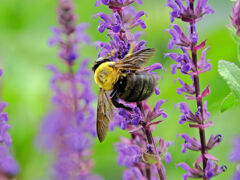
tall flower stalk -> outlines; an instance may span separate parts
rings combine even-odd
[[[54,110],[48,114],[42,128],[41,137],[45,145],[57,155],[54,160],[52,177],[57,180],[92,179],[100,179],[90,173],[94,165],[94,163],[91,157],[91,150],[93,139],[96,135],[95,124],[95,113],[91,103],[96,99],[91,88],[91,73],[87,67],[89,60],[85,59],[81,62],[79,67],[74,71],[79,55],[78,53],[81,43],[85,42],[85,43],[89,42],[89,36],[84,32],[88,25],[83,23],[76,26],[75,27],[76,17],[73,11],[74,7],[72,0],[59,0],[58,3],[59,3],[57,11],[59,26],[51,28],[54,34],[49,40],[49,45],[51,46],[56,45],[59,50],[58,54],[64,65],[66,70],[61,70],[53,65],[49,65],[49,68],[54,74],[51,81],[51,86],[54,93],[52,100],[54,106]]]
[[[3,111],[8,104],[4,102],[0,102],[0,179],[5,180],[12,180],[18,174],[19,170],[18,164],[16,163],[14,159],[10,153],[11,143],[12,145],[12,140],[10,136],[8,131],[10,127],[12,126],[8,124],[8,115],[5,111],[4,113]],[[2,71],[0,68],[0,76],[2,76]]]
[[[221,109],[226,110],[236,105],[239,105],[240,101],[240,91],[238,87],[236,87],[240,85],[240,78],[239,76],[240,72],[240,68],[236,65],[234,63],[223,60],[219,61],[219,68],[218,70],[220,74],[224,79],[228,85],[231,90],[230,94],[225,98]],[[240,8],[240,0],[236,0],[232,9],[232,14],[230,17],[232,24],[232,26],[228,26],[230,30],[232,33],[233,38],[237,44],[238,46],[238,60],[240,60]],[[234,174],[232,178],[232,180],[236,180],[240,179],[240,138],[239,134],[237,138],[236,136],[233,141],[233,147],[229,155],[229,160],[233,162],[237,163],[236,169]],[[232,73],[233,71],[236,78],[237,79],[233,79],[229,74]],[[227,102],[230,100],[231,104],[227,106]],[[231,99],[229,98],[232,97]]]
[[[201,152],[201,154],[196,161],[193,168],[189,167],[186,163],[181,163],[177,165],[187,171],[187,173],[183,175],[183,179],[192,178],[200,178],[207,180],[217,175],[226,170],[226,166],[219,167],[216,162],[218,160],[208,152],[219,144],[222,139],[222,135],[211,135],[208,142],[205,135],[205,129],[213,124],[209,119],[210,114],[207,110],[207,101],[203,101],[204,97],[210,94],[209,86],[205,87],[201,92],[200,85],[200,80],[199,75],[207,71],[211,70],[211,66],[206,58],[206,54],[208,47],[204,48],[207,40],[198,43],[199,37],[196,28],[196,23],[201,20],[204,15],[215,13],[208,5],[208,0],[187,0],[184,2],[180,0],[168,0],[168,5],[172,10],[170,13],[172,23],[174,22],[176,18],[188,24],[189,35],[186,35],[177,24],[172,24],[171,27],[168,31],[172,37],[167,48],[172,49],[175,47],[180,49],[182,53],[178,54],[174,53],[167,53],[166,56],[168,56],[178,64],[172,64],[172,72],[174,75],[178,68],[182,74],[189,76],[192,80],[191,86],[184,82],[179,78],[177,79],[183,87],[177,89],[177,93],[180,94],[185,93],[185,98],[189,100],[194,100],[196,103],[196,109],[191,111],[186,102],[179,103],[177,106],[182,114],[179,124],[184,124],[187,120],[190,128],[197,128],[199,132],[199,142],[195,137],[191,138],[186,134],[178,134],[185,140],[182,151],[184,153],[187,149]],[[199,59],[197,55],[201,49],[201,55]]]
[[[153,121],[159,117],[166,118],[167,116],[161,107],[164,101],[163,100],[159,100],[153,109],[146,103],[146,101],[128,104],[121,101],[124,105],[130,107],[133,111],[129,111],[119,108],[115,110],[114,120],[110,125],[110,129],[113,130],[115,126],[119,126],[122,130],[128,130],[131,134],[131,139],[121,138],[121,142],[116,144],[116,151],[118,151],[118,165],[125,166],[129,169],[124,170],[123,179],[157,179],[166,180],[165,170],[161,160],[169,162],[171,161],[171,157],[168,151],[169,142],[165,142],[162,138],[153,138],[152,132],[154,131],[156,125],[163,121],[161,120]],[[130,5],[136,1],[134,0],[97,0],[95,5],[98,6],[102,4],[108,7],[110,10],[110,14],[98,13],[93,17],[100,17],[101,21],[99,21],[98,31],[102,34],[105,30],[109,39],[109,43],[105,42],[96,42],[96,46],[100,48],[99,57],[107,56],[111,55],[110,59],[114,61],[120,60],[130,53],[132,53],[145,48],[146,41],[138,39],[144,33],[140,32],[132,33],[133,29],[138,26],[143,29],[147,28],[141,17],[145,15],[144,11],[136,12],[134,8]],[[157,74],[151,71],[158,69],[163,69],[161,63],[157,63],[143,69],[141,70],[151,74],[155,74],[158,79]],[[159,89],[156,84],[156,94],[159,95]],[[142,4],[142,1],[136,0],[137,4]]]

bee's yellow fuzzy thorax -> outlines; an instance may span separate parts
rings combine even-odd
[[[104,62],[96,69],[94,77],[95,78],[95,82],[97,83],[99,87],[105,89],[103,90],[109,91],[113,89],[114,85],[118,80],[120,75],[120,72],[115,68],[108,66],[111,65],[112,65],[116,62]]]

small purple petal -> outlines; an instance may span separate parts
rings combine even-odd
[[[180,167],[186,171],[189,172],[191,171],[191,169],[186,163],[182,162],[182,163],[177,164],[177,167]]]
[[[104,5],[108,5],[110,2],[110,0],[101,0]]]
[[[164,161],[168,164],[172,162],[172,158],[170,153],[168,151],[165,156],[165,157]]]
[[[112,31],[115,33],[119,33],[121,29],[121,26],[119,25],[113,25],[112,27]]]
[[[155,93],[156,95],[160,95],[160,88],[158,87],[155,88]]]

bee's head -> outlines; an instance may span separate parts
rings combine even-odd
[[[96,69],[103,63],[108,61],[112,61],[111,60],[105,57],[102,57],[98,58],[95,62],[92,67],[92,71],[95,72]]]

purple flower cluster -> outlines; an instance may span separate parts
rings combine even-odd
[[[59,0],[59,5],[58,10],[57,10],[59,15],[58,19],[60,27],[52,27],[52,31],[54,35],[49,39],[48,43],[51,47],[55,45],[59,46],[59,54],[58,52],[59,57],[63,60],[68,64],[71,64],[78,58],[79,54],[78,55],[79,44],[82,42],[88,43],[90,40],[88,35],[84,33],[84,32],[88,25],[86,23],[82,23],[75,27],[75,23],[76,17],[74,13],[73,14],[74,7],[71,0]]]
[[[232,24],[236,29],[236,35],[240,36],[240,0],[236,0],[236,1],[232,9],[232,14],[233,12],[232,16],[230,16],[232,23]]]
[[[187,0],[184,2],[181,0],[168,0],[168,5],[172,10],[170,13],[172,24],[176,19],[177,18],[189,24],[188,29],[188,34],[183,31],[177,24],[173,24],[167,30],[172,37],[168,45],[168,49],[179,48],[182,53],[170,53],[164,54],[176,62],[176,64],[171,65],[172,71],[172,75],[176,73],[178,68],[183,75],[187,75],[192,79],[192,84],[188,84],[179,78],[176,80],[180,82],[181,87],[177,89],[177,93],[180,94],[184,93],[185,98],[189,100],[195,100],[197,105],[196,110],[191,110],[187,104],[188,103],[183,102],[176,105],[182,114],[179,123],[183,124],[188,121],[190,128],[196,128],[199,130],[200,142],[195,137],[191,137],[186,134],[178,134],[183,138],[185,142],[182,146],[182,152],[185,153],[187,149],[201,152],[201,154],[196,161],[193,168],[191,168],[185,163],[180,163],[178,166],[184,169],[187,173],[183,175],[183,179],[185,180],[189,178],[201,178],[205,180],[209,179],[217,175],[226,170],[226,165],[219,167],[216,163],[217,159],[215,157],[208,153],[208,151],[217,146],[222,140],[222,135],[211,135],[208,141],[206,141],[205,133],[205,129],[213,124],[209,119],[210,114],[207,110],[207,101],[203,102],[204,97],[210,94],[209,86],[205,87],[201,92],[200,88],[199,75],[207,71],[211,70],[211,65],[206,57],[207,48],[204,48],[207,40],[198,43],[199,37],[196,28],[195,23],[202,19],[203,15],[215,13],[208,5],[208,0]],[[202,50],[199,59],[197,56],[199,50]]]
[[[100,178],[91,174],[94,163],[91,157],[91,150],[93,139],[96,135],[95,124],[95,112],[92,106],[92,104],[95,99],[91,86],[91,72],[87,67],[89,60],[86,59],[81,62],[79,67],[76,72],[73,71],[74,65],[78,57],[79,43],[85,41],[89,40],[88,36],[83,31],[87,28],[86,24],[81,24],[75,27],[75,15],[73,12],[73,5],[71,0],[59,0],[58,15],[60,27],[54,27],[54,36],[49,41],[50,45],[55,45],[59,46],[59,55],[67,67],[67,71],[63,72],[53,65],[49,65],[49,69],[53,72],[53,76],[51,80],[51,87],[54,93],[52,100],[54,105],[54,110],[48,114],[43,125],[40,139],[45,146],[52,151],[56,152],[56,156],[54,160],[53,171],[52,175],[54,179],[63,180],[68,180],[80,179],[84,180],[91,179],[100,179]]]
[[[142,172],[142,176],[149,179],[150,175],[152,179],[157,179],[158,173],[158,169],[163,168],[161,162],[163,160],[167,163],[171,163],[171,155],[168,151],[169,143],[160,138],[153,138],[151,133],[155,130],[155,126],[163,121],[163,120],[152,121],[159,117],[166,118],[167,114],[161,108],[162,103],[163,105],[164,100],[159,100],[156,104],[152,111],[145,101],[142,102],[142,106],[136,106],[132,105],[134,111],[130,112],[120,108],[115,115],[114,121],[110,124],[110,128],[113,130],[114,127],[117,126],[124,130],[128,130],[131,134],[132,137],[131,140],[123,138],[121,139],[121,143],[118,143],[116,150],[119,152],[118,157],[118,164],[130,168],[130,169],[124,172],[123,178],[127,180],[132,178],[133,172],[129,173],[133,170],[136,174],[136,168]],[[165,175],[161,177],[161,179],[165,179]],[[158,146],[156,146],[155,142],[158,142]],[[157,167],[153,165],[157,163]],[[148,165],[151,164],[151,166]]]
[[[202,19],[203,15],[207,14],[211,14],[215,12],[207,5],[208,1],[209,0],[198,0],[196,5],[195,7],[191,7],[192,3],[194,3],[195,0],[187,0],[184,6],[182,0],[168,0],[168,5],[172,10],[172,11],[170,14],[171,18],[171,22],[174,22],[175,18],[178,18],[185,22],[192,23],[196,22]]]
[[[146,180],[148,179],[155,180],[159,179],[158,174],[158,168],[162,167],[161,160],[163,160],[167,163],[171,163],[171,156],[169,152],[168,153],[168,148],[170,144],[169,142],[165,142],[162,138],[154,140],[158,140],[158,145],[156,148],[158,155],[156,155],[152,153],[153,149],[152,150],[153,147],[145,141],[144,142],[145,134],[140,131],[136,131],[138,132],[132,133],[132,139],[121,138],[121,142],[116,144],[116,151],[118,151],[118,157],[117,161],[120,166],[124,166],[128,168],[124,171],[123,178],[124,180],[137,179],[142,179]],[[162,177],[160,178],[164,178],[166,177]]]
[[[233,144],[233,148],[229,155],[229,160],[233,162],[236,162],[237,163],[237,167],[235,173],[233,177],[233,180],[236,180],[240,179],[240,152],[239,154],[240,148],[240,137],[236,137],[234,140]]]
[[[18,174],[19,170],[18,164],[16,163],[14,159],[10,153],[10,147],[12,143],[12,140],[8,132],[9,128],[11,128],[11,127],[8,123],[8,114],[5,112],[3,112],[4,109],[7,105],[8,104],[4,102],[0,102],[0,179],[4,179],[9,180],[13,178]],[[2,76],[2,70],[0,70],[0,76]]]
[[[140,36],[144,33],[140,32],[137,32],[133,35],[130,30],[139,25],[143,29],[147,28],[144,21],[140,19],[146,13],[143,11],[136,12],[134,8],[128,5],[135,1],[127,0],[123,1],[109,1],[110,4],[115,4],[115,6],[108,6],[112,10],[112,14],[107,15],[103,13],[98,13],[93,17],[100,17],[101,20],[99,22],[98,30],[101,34],[106,30],[108,30],[108,35],[110,38],[109,44],[105,42],[95,42],[96,46],[101,49],[100,54],[99,52],[99,57],[105,56],[113,53],[112,57],[111,55],[112,60],[122,59],[126,56],[129,51],[131,44],[134,46],[134,51],[136,51],[144,48],[146,43],[143,39],[139,41]],[[104,3],[102,4],[109,5]]]
[[[131,134],[131,140],[122,138],[120,143],[116,144],[116,149],[118,152],[118,164],[122,166],[126,166],[128,169],[124,171],[123,179],[127,180],[134,179],[157,179],[166,180],[165,171],[162,163],[162,159],[170,163],[171,159],[170,153],[168,153],[168,147],[171,143],[166,142],[162,139],[158,138],[153,138],[152,133],[154,130],[156,125],[163,121],[155,119],[161,117],[166,119],[167,115],[161,107],[164,101],[160,100],[156,104],[152,111],[151,107],[147,105],[145,101],[136,103],[127,104],[127,106],[132,108],[131,112],[120,108],[115,111],[114,120],[110,125],[110,129],[113,130],[115,126],[119,126],[122,130],[128,130]],[[97,13],[94,17],[100,17],[98,29],[100,33],[107,31],[107,36],[110,38],[109,43],[103,42],[95,42],[96,46],[100,48],[99,57],[108,56],[114,61],[123,59],[130,51],[135,52],[144,48],[147,42],[139,39],[143,32],[139,32],[131,33],[132,29],[138,26],[143,29],[147,27],[141,17],[147,14],[143,11],[136,12],[134,8],[130,5],[136,0],[98,0],[95,5],[97,6],[101,4],[106,5],[111,10],[111,14]],[[162,64],[156,63],[151,66],[144,68],[143,70],[154,75],[158,78],[157,73],[152,71],[159,69],[163,69]],[[160,93],[159,88],[156,87],[155,92],[158,96]],[[126,102],[119,100],[121,103],[125,104]],[[138,0],[137,2],[141,4],[142,2]],[[156,145],[155,141],[160,143]]]

